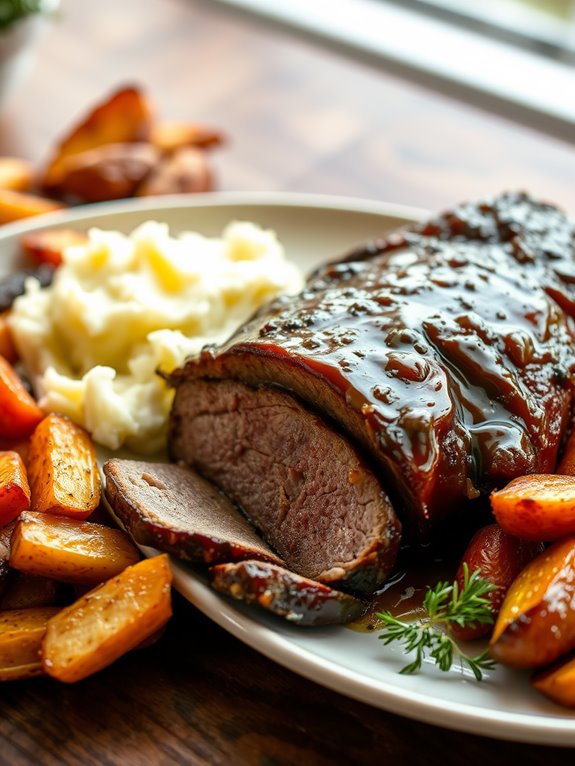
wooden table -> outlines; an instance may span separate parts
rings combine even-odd
[[[64,0],[61,15],[42,41],[34,70],[0,115],[0,153],[21,155],[41,164],[60,132],[92,103],[123,82],[144,84],[163,117],[201,120],[224,128],[231,141],[216,157],[221,189],[284,190],[350,195],[437,209],[464,199],[508,189],[527,189],[575,213],[575,154],[572,147],[318,49],[211,3],[192,0]],[[573,755],[567,750],[512,744],[449,731],[401,718],[328,691],[272,663],[222,631],[177,597],[175,618],[157,645],[128,656],[93,678],[70,688],[44,680],[3,685],[0,697],[0,764],[8,764],[257,764],[261,766],[324,764],[424,763],[428,765],[571,764]]]

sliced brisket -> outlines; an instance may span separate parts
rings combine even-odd
[[[172,415],[172,449],[174,457],[193,466],[218,487],[243,510],[290,569],[306,577],[363,592],[371,592],[386,578],[394,564],[398,548],[400,527],[389,501],[375,476],[345,438],[339,435],[287,393],[268,387],[253,388],[233,380],[212,381],[196,380],[192,385],[180,386]]]
[[[247,603],[256,605],[300,626],[313,626],[346,623],[358,618],[365,610],[365,604],[353,596],[340,592],[320,583],[303,577],[276,565],[254,561],[243,561],[238,563],[217,565],[209,569],[213,587],[220,592]]]
[[[364,559],[389,561],[396,548],[397,528],[386,498],[377,505],[374,475],[361,463],[362,482],[355,497],[343,445],[351,441],[373,468],[404,518],[425,537],[436,523],[475,498],[521,474],[553,470],[572,406],[573,347],[568,314],[575,315],[574,226],[558,209],[510,193],[488,202],[467,205],[425,224],[368,245],[342,261],[317,270],[298,297],[281,298],[264,308],[222,348],[209,347],[171,376],[176,394],[171,420],[172,455],[196,466],[237,501],[291,566],[307,576],[318,577],[339,566],[357,574]],[[374,552],[378,535],[389,552],[388,558]],[[300,418],[301,426],[293,429],[289,423]],[[291,409],[300,415],[279,415]]]
[[[281,563],[281,559],[260,539],[253,528],[227,498],[200,476],[184,466],[119,459],[111,459],[104,464],[106,479],[106,496],[116,516],[137,543],[157,548],[193,562],[210,564],[234,561],[248,558]]]

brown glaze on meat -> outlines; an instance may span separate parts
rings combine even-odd
[[[558,209],[534,202],[524,195],[507,194],[489,202],[467,205],[410,231],[401,232],[354,252],[343,261],[316,270],[299,296],[280,299],[265,307],[222,348],[208,348],[171,377],[177,389],[174,413],[178,417],[178,400],[194,381],[232,379],[253,386],[278,387],[294,395],[352,440],[374,467],[403,517],[410,518],[423,538],[437,522],[475,498],[521,474],[553,471],[572,405],[574,360],[569,315],[575,316],[574,227]],[[181,424],[172,421],[174,448]]]
[[[220,592],[247,603],[257,605],[299,626],[314,626],[346,623],[358,618],[365,610],[365,604],[353,596],[340,592],[320,583],[303,577],[276,565],[254,561],[244,561],[239,563],[219,565],[209,568],[213,587]]]

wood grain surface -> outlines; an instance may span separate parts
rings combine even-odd
[[[162,118],[199,120],[224,129],[230,141],[213,155],[222,190],[286,190],[356,196],[437,209],[467,198],[519,188],[559,204],[575,215],[575,155],[572,147],[327,52],[205,0],[64,0],[60,14],[39,45],[34,67],[12,99],[0,108],[0,154],[24,156],[41,166],[59,134],[89,106],[122,83],[134,82],[145,86]],[[154,647],[132,653],[105,671],[75,686],[58,685],[46,679],[3,685],[0,697],[0,764],[23,766],[49,765],[254,764],[261,766],[398,763],[455,766],[572,764],[572,751],[502,742],[431,727],[353,701],[300,678],[242,645],[177,597],[175,618]]]

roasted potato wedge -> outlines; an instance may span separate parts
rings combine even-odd
[[[145,196],[187,193],[196,193],[212,191],[214,187],[214,178],[204,151],[193,148],[181,148],[160,162],[139,187],[137,191],[137,196]]]
[[[144,141],[148,139],[152,122],[152,109],[145,95],[137,87],[123,87],[95,107],[60,143],[41,180],[41,186],[45,189],[51,191],[57,190],[61,181],[63,169],[68,158],[74,155],[109,144]]]
[[[20,158],[10,157],[0,157],[0,189],[6,189],[14,191],[26,192],[31,186],[34,176],[34,172],[32,164]]]
[[[0,451],[0,526],[4,526],[15,519],[23,511],[28,509],[30,505],[30,490],[25,466],[21,457],[16,451]]]
[[[23,252],[34,261],[39,264],[49,264],[56,267],[61,264],[64,251],[69,247],[86,244],[88,238],[87,234],[77,229],[64,228],[47,229],[29,232],[22,236],[20,243]]]
[[[65,417],[52,413],[43,419],[34,431],[30,440],[28,459],[28,475],[31,492],[31,510],[42,513],[60,514],[78,519],[85,519],[100,505],[101,481],[94,446],[86,431]]]
[[[49,622],[42,648],[42,663],[46,672],[61,681],[76,682],[100,670],[156,633],[167,621],[171,615],[170,589],[172,577],[167,554],[154,558],[144,560],[126,569],[120,574],[82,597],[72,605],[64,609]]]
[[[532,681],[533,686],[542,693],[558,704],[569,707],[575,707],[575,656],[571,655],[569,657],[538,673],[534,674]]]
[[[150,133],[150,141],[160,152],[168,154],[185,147],[196,147],[204,149],[220,146],[224,141],[223,134],[211,128],[197,123],[178,121],[163,121],[153,124]]]
[[[8,223],[25,218],[31,217],[55,211],[63,208],[64,204],[38,195],[5,189],[0,189],[0,224]]]
[[[501,490],[491,493],[491,505],[495,518],[503,529],[510,534],[525,539],[551,541],[575,533],[575,477],[564,475],[532,474],[516,478]]]
[[[139,552],[126,534],[121,530],[97,524],[44,513],[24,512],[15,526],[11,542],[10,566],[19,571],[67,582],[94,585],[114,576],[139,560]]]
[[[45,607],[36,609],[14,610],[0,612],[0,681],[23,679],[44,674],[40,654],[42,642],[49,619],[53,617],[58,613],[59,609],[54,607]]]
[[[543,551],[544,547],[542,543],[522,540],[507,533],[497,524],[492,524],[478,530],[472,538],[463,556],[456,575],[456,579],[462,589],[464,581],[464,563],[466,563],[470,574],[479,569],[482,577],[498,588],[487,595],[495,621],[509,587],[523,569],[535,556]],[[454,626],[451,632],[460,640],[470,640],[489,635],[493,628],[493,624],[485,623],[478,623],[464,627]]]
[[[140,142],[136,143],[109,144],[73,155],[62,162],[58,190],[59,194],[64,197],[87,203],[126,198],[134,195],[137,189],[159,161],[160,155],[152,145]]]
[[[515,667],[538,668],[547,665],[575,647],[575,538],[573,536],[554,544],[527,565],[512,584],[501,607],[490,643],[490,652],[496,660]]]

